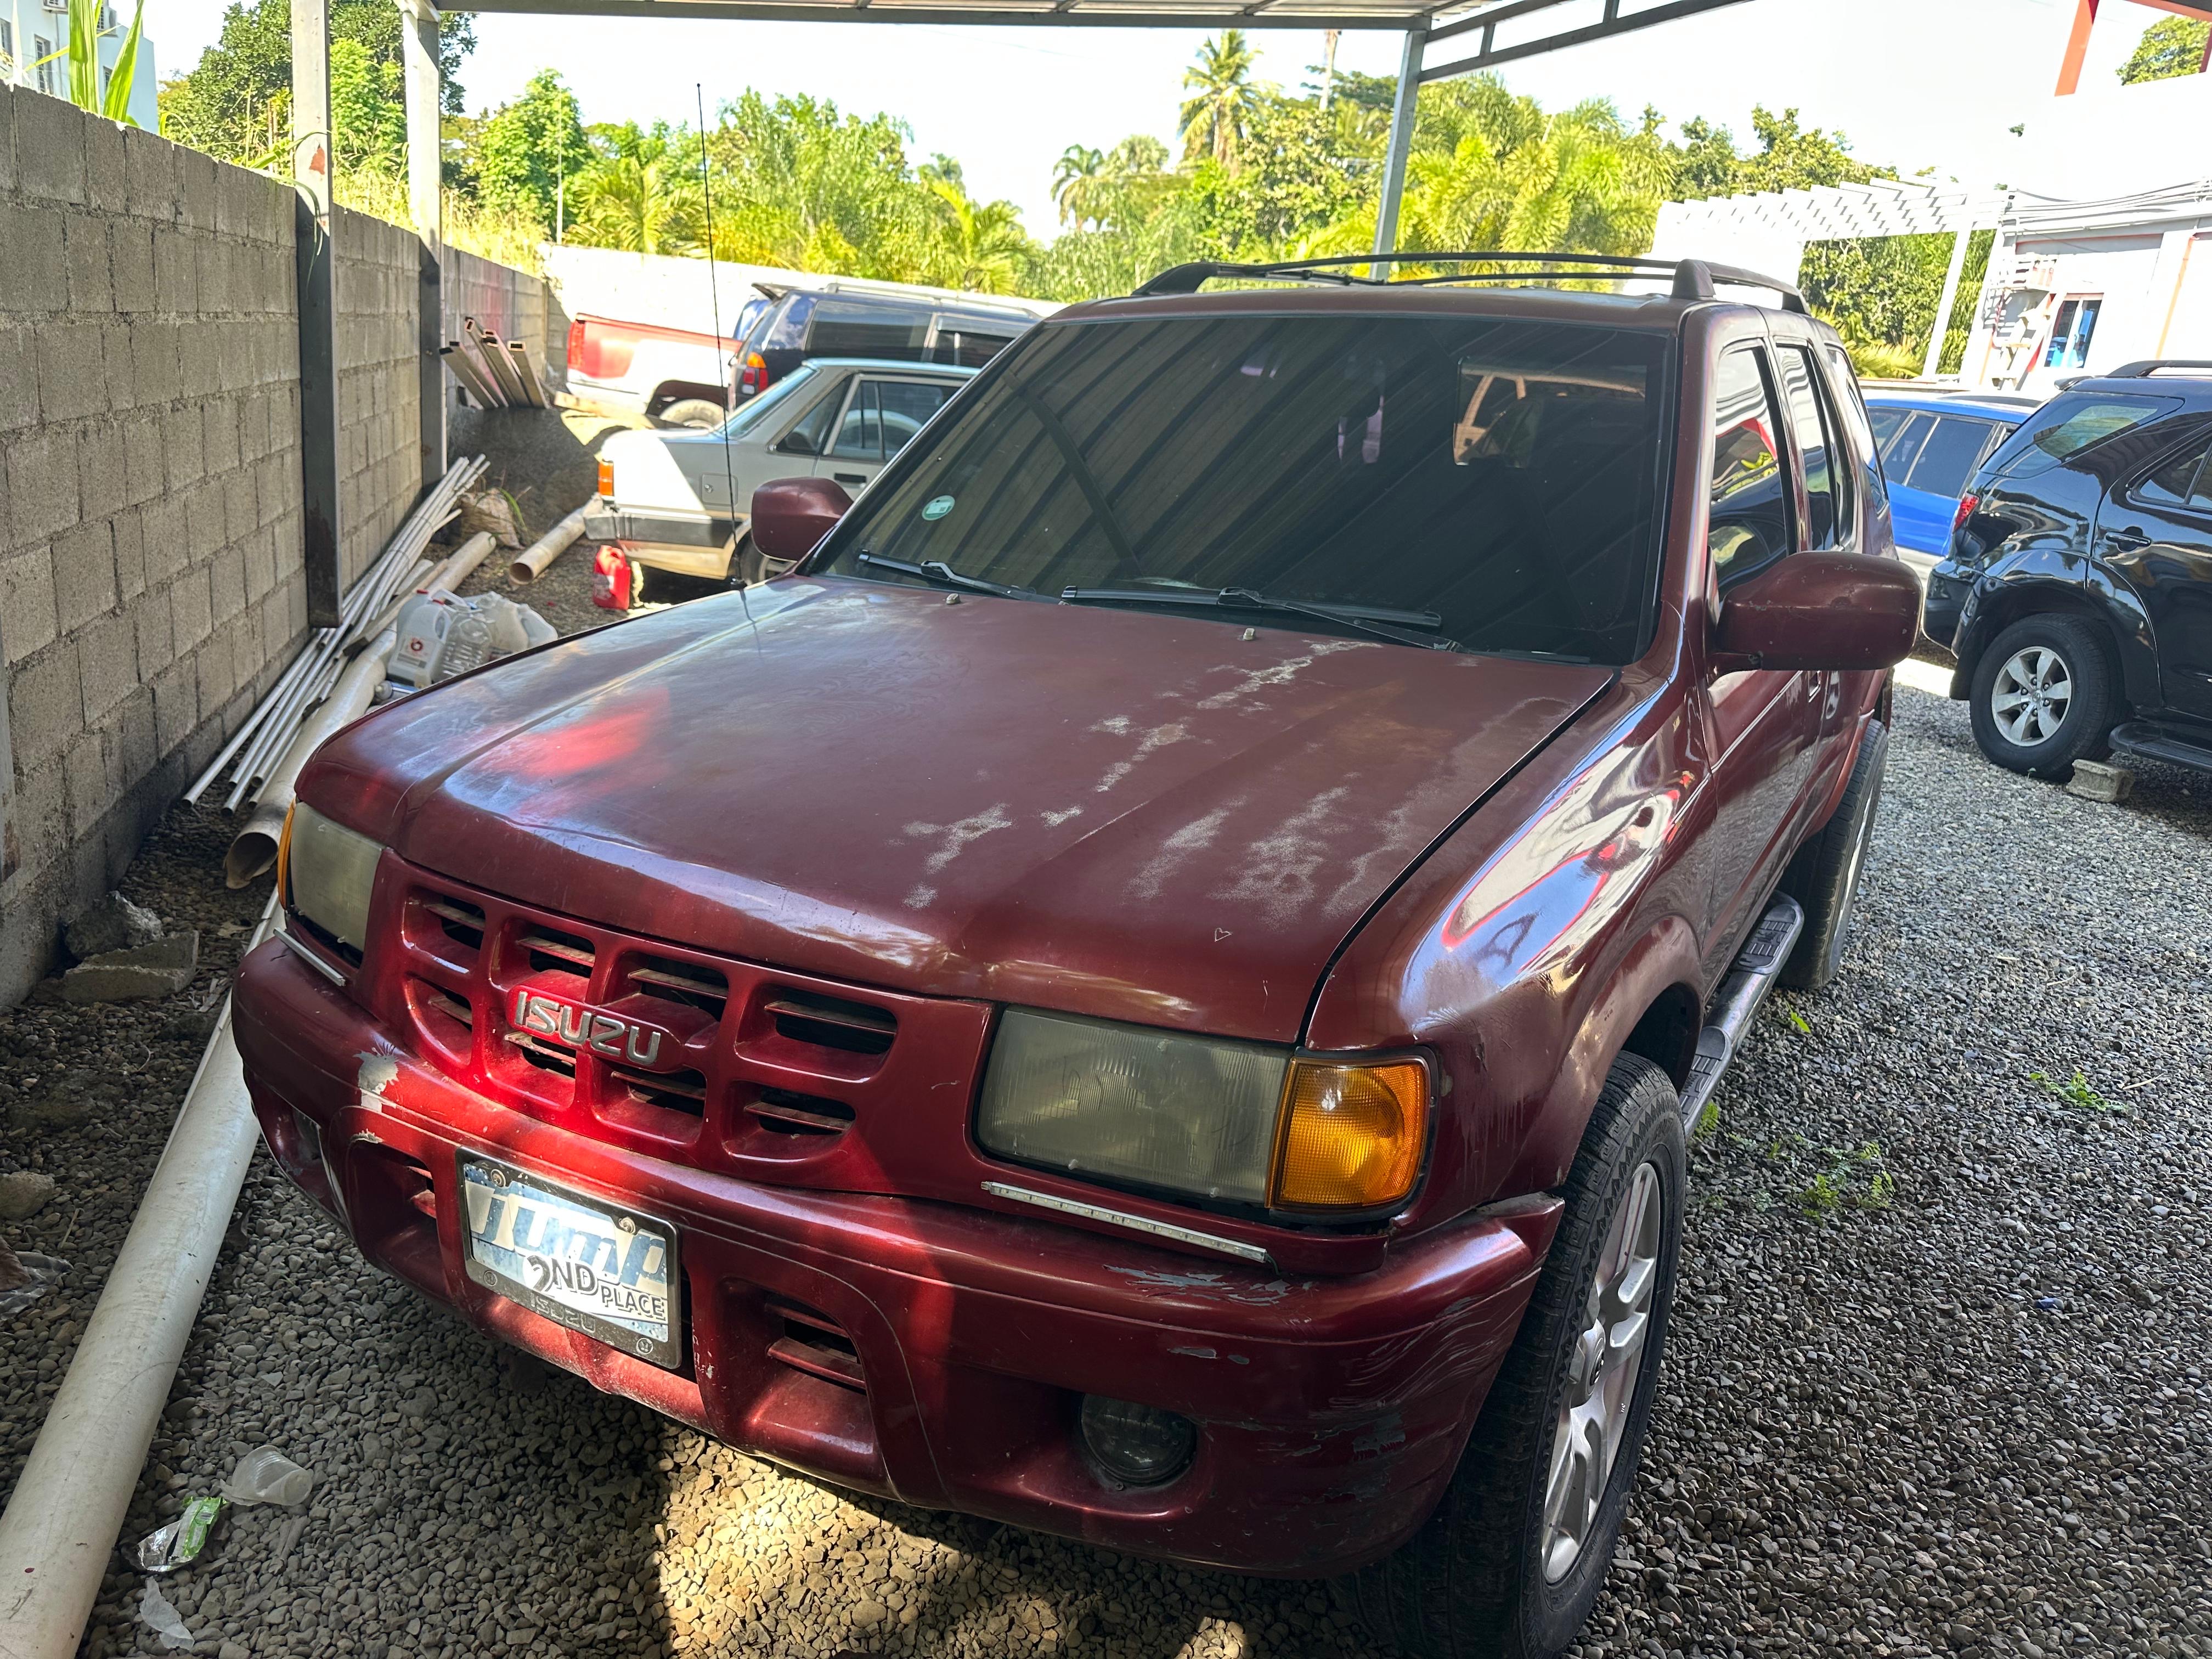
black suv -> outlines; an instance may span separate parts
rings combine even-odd
[[[2076,760],[2103,757],[2113,746],[2212,771],[2212,362],[2147,361],[2075,383],[2041,408],[1980,468],[1961,505],[1950,551],[1929,578],[1924,629],[1958,656],[1950,696],[1970,702],[1973,733],[1984,754],[2002,766],[2039,775],[2065,776]]]
[[[849,357],[933,362],[979,368],[1053,307],[994,300],[988,296],[872,287],[848,281],[832,281],[819,288],[801,289],[757,283],[766,305],[746,310],[750,325],[736,354],[730,407],[763,392],[800,363],[816,357]]]

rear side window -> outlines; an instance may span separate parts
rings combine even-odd
[[[2069,459],[2094,446],[2164,416],[2183,406],[2180,398],[2088,393],[2078,398],[2062,395],[2023,424],[1990,461],[1991,477],[2028,476]]]
[[[1872,410],[1869,414],[1870,430],[1881,452],[1886,457],[1890,445],[1908,422],[1911,411],[1897,408],[1885,407]]]
[[[1820,389],[1810,353],[1803,348],[1786,345],[1778,348],[1792,434],[1802,459],[1808,501],[1808,546],[1814,549],[1836,548],[1849,535],[1850,511],[1849,471],[1835,439],[1833,416]]]
[[[1760,354],[1754,347],[1728,351],[1719,361],[1715,382],[1714,428],[1708,545],[1723,587],[1738,580],[1788,551],[1793,507],[1776,439],[1778,422]]]
[[[817,303],[806,347],[812,355],[836,357],[919,357],[928,332],[927,315],[890,307],[863,305],[847,301],[824,301]]]
[[[975,320],[952,317],[940,317],[929,360],[937,362],[963,367],[981,368],[1013,340],[1005,324],[994,320],[980,327]]]
[[[1951,416],[1936,419],[1933,430],[1921,447],[1909,479],[1909,487],[1954,500],[1963,494],[1992,436],[1992,422]]]
[[[2212,510],[2212,459],[2204,446],[2199,445],[2169,460],[2153,471],[2132,492],[2136,498],[2148,504],[2172,507],[2186,507],[2198,510]]]

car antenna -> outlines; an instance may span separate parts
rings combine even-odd
[[[711,313],[717,343],[721,341],[708,137],[703,103],[703,83],[695,83],[701,132],[701,171]],[[732,526],[732,567],[738,580],[735,582],[749,624],[752,624],[746,585],[738,571],[736,524],[738,515],[728,419],[735,411],[731,409],[719,428]],[[730,383],[732,391],[736,384],[734,371]],[[733,372],[735,354],[732,354]]]

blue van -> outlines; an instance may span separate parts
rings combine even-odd
[[[1925,586],[1929,571],[1948,552],[1959,501],[1979,465],[2042,401],[2039,398],[2014,394],[1868,387],[1864,398],[1888,485],[1896,548]]]

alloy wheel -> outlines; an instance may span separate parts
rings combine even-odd
[[[2069,664],[2049,646],[2030,645],[2014,653],[1999,670],[1990,689],[1990,714],[2005,739],[2021,748],[2034,748],[2053,738],[2063,726],[2075,690]]]
[[[1666,1200],[1656,1164],[1646,1162],[1636,1169],[1608,1231],[1588,1298],[1586,1320],[1568,1358],[1568,1376],[1555,1427],[1544,1506],[1543,1566],[1547,1582],[1557,1583],[1572,1569],[1596,1528],[1605,1492],[1629,1425],[1657,1287]]]

